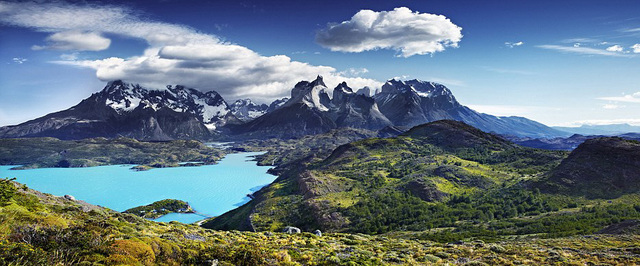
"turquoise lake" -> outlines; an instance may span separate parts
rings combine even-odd
[[[254,192],[274,181],[276,177],[267,173],[269,166],[258,166],[252,157],[261,153],[247,153],[228,154],[218,164],[193,167],[160,168],[147,171],[135,171],[130,169],[133,165],[118,165],[81,168],[48,168],[24,170],[9,170],[12,166],[0,166],[0,177],[16,177],[18,182],[22,183],[33,189],[59,196],[68,194],[86,202],[119,211],[165,199],[178,199],[186,201],[198,212],[207,216],[216,216],[235,208],[249,201],[247,194]],[[170,214],[159,218],[155,221],[176,221],[190,223],[206,218],[196,214]]]

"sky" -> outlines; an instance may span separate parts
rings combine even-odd
[[[375,1],[223,1],[163,0],[156,1],[0,1],[0,126],[16,124],[73,106],[104,87],[107,81],[119,79],[158,89],[170,84],[180,84],[206,91],[215,89],[229,102],[244,97],[263,104],[287,96],[295,83],[322,75],[330,88],[345,80],[354,90],[365,86],[380,87],[388,78],[415,79],[438,82],[450,88],[459,102],[481,112],[503,116],[522,116],[553,126],[578,126],[584,124],[640,124],[640,1]]]

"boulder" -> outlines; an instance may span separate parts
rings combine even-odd
[[[284,228],[283,232],[290,234],[294,234],[301,233],[301,230],[299,228],[290,226],[288,226]]]
[[[320,230],[317,230],[313,231],[313,233],[314,234],[321,237],[322,236],[322,232]]]
[[[64,195],[63,197],[68,200],[76,201],[74,200],[76,200],[74,196],[70,195]]]

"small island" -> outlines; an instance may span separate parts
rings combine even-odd
[[[150,203],[152,204],[132,208],[124,211],[123,213],[128,213],[136,215],[144,218],[151,219],[155,219],[164,215],[171,213],[196,213],[187,202],[181,200],[171,199],[166,199]]]

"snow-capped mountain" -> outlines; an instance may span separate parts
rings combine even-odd
[[[334,119],[338,127],[351,127],[378,130],[385,127],[393,125],[379,110],[374,98],[361,94],[356,93],[348,86],[346,82],[343,82],[333,89],[333,97],[331,101]]]
[[[269,106],[266,111],[267,113],[273,111],[278,108],[284,105],[289,99],[288,97],[285,97],[281,99],[278,99],[272,102]]]
[[[219,94],[213,91],[204,93],[200,91],[182,86],[168,86],[164,89],[158,90],[148,90],[140,86],[119,81],[112,81],[102,91],[95,93],[77,105],[66,110],[54,113],[14,126],[0,128],[0,137],[23,137],[50,136],[66,139],[72,139],[101,136],[106,137],[126,136],[145,140],[198,139],[210,137],[212,131],[228,122],[238,120],[230,112],[229,107]]]
[[[296,84],[291,93],[291,98],[281,107],[241,126],[232,126],[232,132],[248,137],[296,137],[311,134],[322,133],[338,127],[351,127],[377,130],[393,124],[378,110],[377,105],[372,97],[354,93],[352,89],[344,82],[333,89],[333,100],[329,96],[329,91],[320,75],[313,82],[303,81]]]
[[[480,113],[460,104],[455,98],[450,90],[443,85],[438,83],[416,80],[404,81],[393,79],[386,82],[382,87],[382,91],[374,96],[380,110],[395,126],[407,128],[434,121],[445,119],[461,121],[487,132],[509,135],[535,137],[553,137],[566,135],[566,133],[553,129],[542,124],[522,117],[501,117]]]
[[[230,106],[231,112],[239,119],[244,122],[252,120],[266,113],[269,107],[265,104],[258,105],[254,103],[249,99],[239,99]]]
[[[229,106],[219,94],[213,91],[205,92],[178,85],[156,90],[146,89],[140,86],[119,81],[109,82],[105,88],[84,100],[74,107],[13,126],[0,127],[0,137],[36,137],[43,136],[73,139],[92,137],[113,137],[124,136],[143,140],[208,139],[215,135],[226,134],[231,138],[268,138],[272,137],[287,138],[322,133],[340,127],[350,127],[377,130],[385,128],[395,131],[438,120],[447,119],[461,121],[487,132],[523,137],[545,138],[563,136],[567,134],[523,117],[498,117],[477,112],[459,103],[448,88],[438,83],[415,80],[404,81],[393,79],[386,82],[381,91],[370,97],[371,89],[364,88],[356,92],[343,82],[330,91],[319,75],[313,82],[301,81],[291,90],[291,98],[276,100],[268,106],[255,104],[248,99],[240,100]]]

